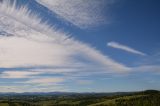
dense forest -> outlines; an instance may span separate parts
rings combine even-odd
[[[0,94],[0,106],[160,106],[160,93],[159,91],[151,90],[146,90],[148,91],[138,92],[131,92],[125,93],[121,92],[113,93],[45,93],[40,93],[36,94],[32,93],[28,94],[27,93],[19,94]]]

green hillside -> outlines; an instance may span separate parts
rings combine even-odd
[[[30,95],[6,95],[0,96],[0,106],[160,106],[160,93],[159,91],[149,90],[144,92],[124,93],[115,93],[111,94],[103,93],[97,94],[99,93],[81,94],[70,94],[52,95]]]

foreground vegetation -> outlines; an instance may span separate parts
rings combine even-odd
[[[159,91],[149,90],[147,91],[142,92],[126,93],[85,93],[81,94],[75,93],[69,93],[45,94],[6,94],[0,95],[0,106],[160,106],[160,93]]]

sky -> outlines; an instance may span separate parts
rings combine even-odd
[[[56,91],[69,92],[101,92],[138,91],[151,89],[160,90],[160,13],[159,0],[81,0],[0,0],[0,92],[52,92]]]

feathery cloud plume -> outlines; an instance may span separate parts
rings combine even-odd
[[[2,78],[11,78],[9,79],[18,78],[28,78],[28,81],[43,83],[45,82],[39,82],[39,80],[44,78],[39,75],[47,73],[48,72],[44,69],[40,71],[34,72],[30,70],[26,72],[25,67],[58,67],[62,68],[65,67],[69,67],[62,70],[50,69],[53,74],[59,72],[59,74],[63,74],[75,72],[80,73],[83,75],[88,72],[88,73],[92,74],[92,72],[103,73],[107,73],[107,72],[111,73],[116,72],[116,73],[127,72],[131,69],[122,64],[115,61],[106,55],[103,54],[99,51],[84,43],[68,37],[69,36],[65,32],[57,31],[55,27],[50,27],[47,23],[43,22],[39,17],[28,10],[26,6],[17,8],[16,7],[15,3],[11,4],[10,0],[4,0],[0,5],[0,32],[4,32],[0,34],[0,60],[1,62],[0,67],[1,69],[5,68],[9,68],[22,67],[22,72],[16,70],[12,72],[8,70],[9,71],[3,71],[0,76]],[[43,81],[51,82],[55,79],[47,79]],[[30,76],[39,76],[40,78],[37,77],[33,80]],[[57,79],[55,81],[62,82],[65,80]],[[74,68],[79,67],[81,68]],[[14,78],[13,73],[15,76]]]
[[[0,45],[1,51],[0,60],[1,62],[0,67],[4,67],[35,66],[67,66],[72,64],[73,66],[82,62],[77,59],[76,56],[80,57],[85,58],[91,62],[107,67],[107,68],[119,71],[121,70],[125,70],[128,68],[123,65],[102,54],[101,52],[91,47],[84,43],[78,41],[72,38],[68,38],[68,35],[63,32],[58,31],[46,24],[42,23],[41,24],[41,19],[37,18],[37,16],[32,14],[33,13],[29,13],[26,7],[22,7],[17,9],[14,5],[10,5],[9,3],[4,1],[4,3],[0,3],[0,22],[1,30],[11,34],[13,36],[1,36],[0,39]]]

